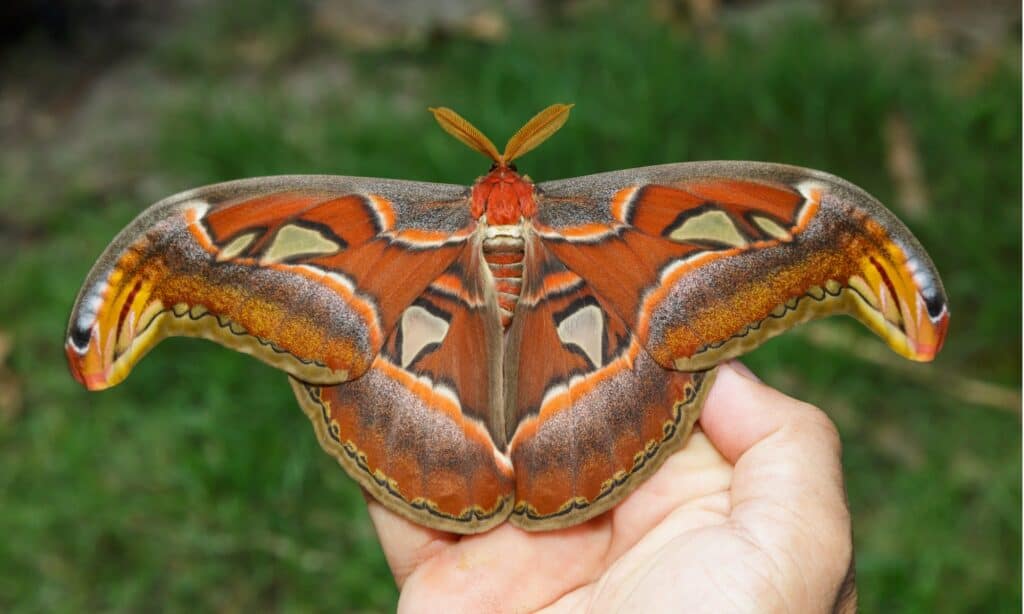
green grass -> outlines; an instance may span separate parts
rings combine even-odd
[[[883,125],[891,112],[906,116],[918,147],[932,205],[926,217],[910,224],[943,273],[954,314],[946,348],[934,365],[911,365],[901,372],[787,335],[755,352],[747,361],[771,383],[828,409],[840,427],[854,524],[863,611],[1017,611],[1021,596],[1021,448],[1019,412],[996,410],[963,398],[949,382],[952,374],[1020,391],[1021,288],[1020,75],[1010,48],[981,79],[968,80],[968,65],[935,65],[913,50],[890,48],[865,35],[816,23],[793,23],[763,39],[728,30],[721,44],[710,45],[637,16],[599,13],[565,25],[525,25],[503,44],[441,36],[407,48],[361,53],[309,35],[306,14],[282,9],[265,22],[220,9],[149,53],[153,67],[177,93],[156,104],[151,174],[172,191],[219,180],[263,174],[319,172],[469,183],[487,163],[440,131],[424,107],[451,105],[500,142],[534,112],[554,101],[576,102],[569,125],[519,165],[537,180],[688,159],[762,159],[817,167],[846,177],[892,204],[896,190],[886,170]],[[282,375],[239,355],[194,340],[169,340],[142,363],[124,385],[103,394],[86,394],[67,375],[60,344],[67,313],[89,265],[118,230],[144,205],[124,193],[97,193],[77,188],[75,177],[53,178],[69,187],[32,214],[17,212],[14,181],[0,174],[7,217],[30,216],[40,236],[4,248],[0,327],[15,339],[10,365],[24,389],[24,412],[0,421],[0,608],[39,611],[186,609],[237,611],[257,609],[377,611],[391,609],[397,596],[355,486],[319,448]],[[300,95],[288,79],[298,68],[323,57],[353,66],[350,83]],[[240,26],[269,49],[257,65],[247,64],[225,33]],[[856,344],[879,344],[858,329]]]

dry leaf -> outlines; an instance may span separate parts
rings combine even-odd
[[[4,331],[0,331],[0,421],[7,423],[19,416],[23,407],[22,401],[23,399],[21,383],[19,379],[6,363],[13,349],[13,337]]]
[[[900,113],[890,113],[886,120],[884,134],[887,147],[887,168],[896,188],[898,205],[908,218],[923,219],[928,213],[928,197],[921,171],[918,152],[908,122]]]

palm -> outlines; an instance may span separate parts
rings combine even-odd
[[[751,407],[729,408],[743,400],[744,386],[764,387],[723,368],[702,419],[707,435],[697,430],[683,450],[669,458],[662,468],[612,511],[574,528],[530,534],[507,524],[481,535],[463,537],[415,526],[370,501],[370,511],[402,592],[400,610],[526,612],[547,608],[556,611],[584,609],[640,611],[671,607],[695,611],[828,611],[834,603],[850,562],[849,527],[838,467],[834,432],[826,421],[813,419],[795,432],[785,424],[765,429],[749,419],[736,424],[730,412],[749,413]],[[798,403],[796,412],[812,411]],[[760,415],[770,420],[772,409]],[[795,403],[777,392],[779,399]]]

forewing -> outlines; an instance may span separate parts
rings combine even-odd
[[[252,355],[303,380],[316,383],[335,383],[352,379],[366,371],[404,310],[458,257],[473,229],[463,186],[332,176],[284,176],[244,180],[204,187],[171,197],[149,208],[119,234],[92,269],[72,311],[65,348],[73,373],[87,388],[100,389],[119,383],[144,353],[163,337],[178,335],[205,337]]]
[[[499,423],[501,328],[493,293],[486,290],[480,249],[467,249],[407,307],[368,371],[355,381],[333,386],[319,386],[292,380],[298,399],[313,423],[323,448],[337,458],[344,468],[386,507],[420,524],[447,531],[470,534],[490,528],[503,521],[512,509],[513,474],[504,450],[503,424]]]
[[[799,322],[833,313],[850,313],[883,338],[898,353],[914,360],[930,360],[943,344],[949,314],[941,282],[928,255],[902,223],[866,192],[839,178],[818,171],[775,164],[743,162],[701,162],[641,168],[539,184],[540,199],[535,226],[548,250],[610,305],[660,365],[681,370],[702,370],[749,350]]]

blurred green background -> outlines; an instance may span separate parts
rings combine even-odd
[[[906,364],[848,319],[810,324],[757,350],[746,362],[772,385],[827,409],[842,433],[864,612],[1019,612],[1021,595],[1021,123],[1020,4],[1015,2],[646,0],[642,2],[520,0],[501,6],[485,1],[209,1],[70,0],[66,2],[15,1],[0,11],[0,447],[0,610],[11,611],[201,610],[388,611],[398,597],[354,483],[320,450],[281,373],[214,345],[191,340],[166,341],[117,389],[90,395],[73,382],[63,362],[62,337],[69,308],[88,268],[114,234],[146,205],[168,194],[213,181],[280,173],[332,173],[468,183],[487,169],[485,161],[437,129],[427,105],[453,106],[500,143],[526,119],[552,101],[577,103],[568,126],[519,165],[537,181],[673,161],[708,159],[772,160],[825,169],[867,188],[900,215],[927,246],[944,278],[953,313],[946,349],[933,365]]]

